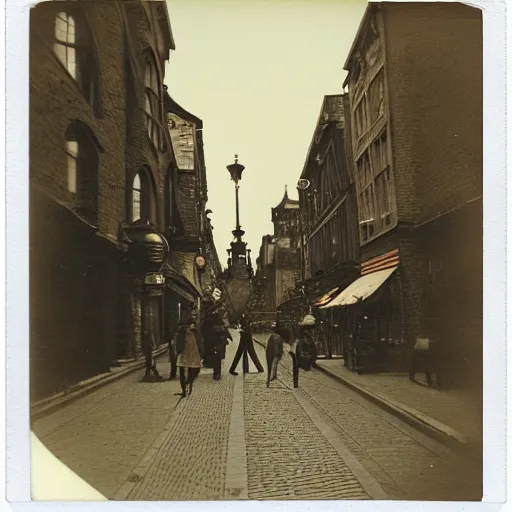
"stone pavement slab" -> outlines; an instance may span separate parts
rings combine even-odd
[[[244,387],[248,477],[248,494],[250,499],[290,500],[347,499],[368,499],[370,498],[338,452],[319,430],[294,396],[294,391],[278,382],[273,382],[272,388],[267,388],[265,374],[251,374],[246,376]]]
[[[232,331],[234,342],[228,345],[221,380],[215,382],[212,378],[212,370],[202,370],[195,383],[192,395],[180,400],[173,415],[169,419],[160,435],[128,477],[115,496],[115,500],[163,500],[167,501],[192,500],[220,500],[246,497],[244,425],[243,420],[243,377],[233,377],[227,371],[238,346],[238,333]]]
[[[435,429],[456,440],[463,443],[469,442],[474,445],[482,445],[482,411],[476,400],[469,393],[462,390],[456,390],[443,391],[418,384],[409,380],[407,375],[367,374],[359,375],[347,369],[340,360],[318,360],[317,366],[327,373],[371,395],[378,400],[388,403],[423,422]]]
[[[482,443],[482,409],[475,397],[468,392],[461,390],[442,391],[415,383],[409,380],[407,375],[385,374],[356,374],[345,367],[342,359],[319,359],[316,364],[317,368],[361,393],[368,398],[406,419],[414,420],[419,425],[423,424],[429,429],[440,435],[464,444],[468,443],[480,450]],[[255,339],[261,344],[265,345],[270,333],[255,334]]]
[[[88,483],[104,495],[111,498],[165,427],[171,417],[178,400],[179,383],[175,381],[155,383],[140,382],[143,373],[135,372],[77,400],[62,408],[34,422],[32,429],[44,445],[59,459]],[[158,361],[158,369],[162,375],[168,374],[169,366],[165,361]]]
[[[299,389],[322,414],[326,423],[336,430],[346,447],[356,459],[376,480],[390,499],[433,500],[480,500],[482,495],[482,471],[481,460],[474,460],[454,451],[409,425],[348,387],[317,370],[307,372],[300,371]],[[279,382],[292,386],[291,360],[285,353],[278,370]],[[278,385],[275,381],[270,388]]]

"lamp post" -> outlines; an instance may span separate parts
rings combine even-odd
[[[236,229],[231,233],[237,238],[237,242],[240,242],[242,237],[245,232],[241,229],[239,215],[239,182],[242,177],[242,173],[246,167],[238,163],[238,155],[235,155],[235,162],[227,166],[227,168],[231,176],[231,178],[235,183],[235,189],[236,211]]]

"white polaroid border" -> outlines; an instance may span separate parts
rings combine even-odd
[[[243,502],[113,502],[103,503],[83,502],[30,502],[29,389],[29,314],[28,310],[29,274],[28,242],[29,210],[28,191],[29,145],[29,18],[30,0],[6,0],[6,228],[5,232],[6,254],[6,315],[7,341],[5,349],[6,390],[6,496],[13,510],[55,510],[124,510],[157,511],[169,508],[183,510],[237,510],[243,506],[245,510],[284,510],[290,506],[297,510],[313,510],[317,512],[341,507],[345,510],[404,511],[426,510],[434,507],[440,512],[446,510],[461,510],[462,503],[404,502]],[[506,500],[506,315],[506,250],[505,233],[506,205],[506,89],[505,48],[506,6],[504,1],[473,0],[470,4],[483,10],[484,31],[484,327],[484,492],[483,503],[464,503],[464,510],[495,509]],[[316,2],[321,10],[322,0],[309,0]]]

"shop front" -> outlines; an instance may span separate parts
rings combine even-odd
[[[403,331],[403,313],[398,249],[363,263],[360,277],[342,291],[333,299],[318,309],[331,312],[333,325],[337,327],[342,339],[342,349],[346,366],[357,372],[401,371],[406,363],[407,354]]]

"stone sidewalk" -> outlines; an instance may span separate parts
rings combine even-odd
[[[346,385],[405,420],[414,423],[418,426],[423,426],[434,434],[480,450],[482,443],[482,412],[478,404],[468,393],[461,390],[440,391],[409,380],[407,375],[387,374],[356,374],[345,367],[342,359],[319,359],[316,364],[318,369]],[[260,344],[265,345],[270,333],[260,333],[253,336]],[[418,380],[422,375],[417,375]]]

